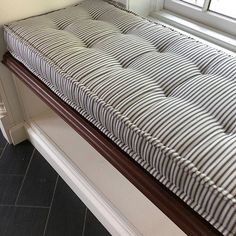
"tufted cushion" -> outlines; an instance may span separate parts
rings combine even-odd
[[[188,204],[225,235],[235,235],[236,209],[236,59],[169,28],[152,22],[120,9],[110,3],[99,0],[88,0],[71,7],[40,16],[5,25],[5,36],[9,51],[55,92],[59,96],[95,125],[149,172]]]

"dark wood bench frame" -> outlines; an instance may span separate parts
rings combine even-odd
[[[221,235],[217,230],[191,208],[146,171],[124,152],[113,142],[101,132],[92,124],[80,115],[80,114],[67,104],[55,94],[42,82],[21,63],[14,58],[8,51],[3,58],[3,63],[40,98],[82,137],[105,158],[123,175],[147,197],[152,202],[176,224],[188,235],[195,236],[202,236]]]

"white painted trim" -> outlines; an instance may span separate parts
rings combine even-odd
[[[153,4],[152,2],[153,8],[151,9],[154,9],[150,12],[156,11],[159,11],[163,9],[164,7],[164,0],[159,0],[155,1],[157,0],[152,0]]]
[[[12,143],[15,145],[16,145],[27,139],[27,132],[26,134],[24,123],[21,123],[17,125],[12,127],[9,129],[9,133],[11,138]]]
[[[6,114],[4,117],[3,115],[0,119],[0,128],[2,133],[4,137],[7,141],[10,145],[12,142],[9,132],[8,127],[9,127],[8,122],[9,119],[8,118]]]
[[[18,93],[17,93],[13,78],[14,76],[1,62],[0,64],[0,87],[1,101],[4,105],[5,110],[5,114],[1,114],[1,123],[0,127],[3,134],[9,143],[13,143],[13,140],[11,140],[10,129],[20,124],[24,121],[21,108],[19,101]],[[21,137],[17,137],[16,140],[19,138]],[[12,136],[14,137],[14,133]],[[0,36],[1,38],[1,33]],[[18,142],[17,140],[16,143]]]
[[[126,0],[127,8],[127,9],[136,13],[142,16],[147,16],[152,12],[158,9],[159,10],[163,8],[164,0],[158,0],[160,1],[154,0]]]
[[[50,164],[59,174],[77,195],[86,205],[99,220],[107,229],[112,235],[116,236],[137,236],[141,235],[137,230],[112,204],[91,182],[78,167],[73,164],[63,151],[59,149],[57,145],[38,128],[37,125],[30,121],[24,124],[30,141],[35,147],[44,157]]]
[[[205,12],[208,10],[211,0],[204,0],[204,2],[202,10]]]
[[[154,12],[150,15],[153,21],[158,20],[171,26],[175,27],[198,37],[214,44],[219,46],[219,49],[224,51],[229,54],[231,54],[235,57],[236,49],[236,39],[233,37],[224,33],[211,28],[199,23],[195,22],[166,10],[161,10],[163,11],[158,11]]]
[[[229,34],[233,37],[235,37],[236,35],[236,20],[224,16],[210,11],[202,11],[202,9],[193,5],[180,1],[176,0],[165,0],[164,3],[164,9],[170,11],[179,15],[203,24],[207,26],[212,27],[221,31]]]
[[[120,6],[124,6],[123,7],[127,8],[128,4],[129,4],[129,0],[114,0],[118,3],[122,5]]]

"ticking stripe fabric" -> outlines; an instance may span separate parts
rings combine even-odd
[[[86,0],[74,6],[47,14],[12,23],[5,26],[5,38],[10,52],[59,96],[95,125],[143,167],[189,205],[223,234],[231,236],[236,235],[236,59],[169,28],[149,21],[101,0]]]

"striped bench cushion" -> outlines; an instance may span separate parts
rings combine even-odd
[[[107,2],[99,0],[88,0],[71,7],[40,16],[12,23],[5,26],[5,38],[10,52],[44,82],[59,96],[95,125],[149,172],[183,200],[221,232],[225,235],[236,235],[236,93],[236,58],[219,51],[165,26],[151,22],[119,8]]]

